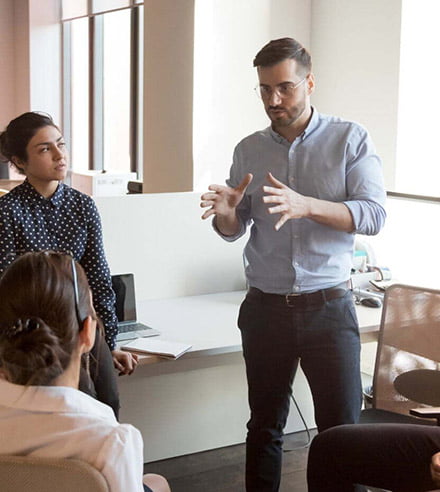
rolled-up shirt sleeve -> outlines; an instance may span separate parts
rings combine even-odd
[[[346,174],[346,184],[348,200],[344,201],[345,205],[349,208],[354,222],[355,229],[353,233],[368,235],[374,235],[378,233],[384,225],[386,217],[385,205],[386,197],[383,180],[382,166],[381,161],[376,152],[367,132],[358,130],[359,138],[351,139],[348,149],[349,157]]]

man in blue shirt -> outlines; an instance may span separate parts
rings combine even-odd
[[[234,241],[245,233],[247,226],[251,225],[250,238],[245,248],[246,272],[249,290],[240,310],[238,324],[241,331],[248,383],[251,416],[247,425],[246,486],[248,491],[278,491],[280,482],[283,429],[288,415],[291,387],[299,362],[309,382],[315,406],[315,418],[319,432],[334,425],[357,422],[361,406],[360,345],[357,320],[349,284],[355,233],[373,235],[379,232],[385,221],[385,194],[380,160],[366,131],[358,124],[318,113],[310,101],[315,85],[309,53],[294,39],[284,38],[267,43],[253,60],[259,76],[258,91],[271,122],[270,127],[246,137],[236,147],[227,186],[211,185],[202,198],[201,206],[207,208],[202,218],[214,216],[213,227],[226,241]]]

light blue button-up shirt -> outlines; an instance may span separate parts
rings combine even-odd
[[[381,161],[366,130],[358,124],[321,114],[314,110],[310,121],[304,132],[292,144],[270,128],[255,133],[245,138],[236,146],[227,186],[237,187],[247,173],[252,173],[254,177],[237,209],[237,213],[241,226],[240,231],[234,236],[221,236],[228,241],[233,241],[245,233],[247,226],[251,224],[250,238],[244,252],[248,284],[265,292],[282,294],[308,292],[330,287],[349,279],[352,262],[355,233],[370,235],[378,234],[387,216],[384,207],[386,195],[384,188]],[[288,220],[278,232],[274,228],[280,214],[268,214],[268,207],[272,205],[263,203],[263,185],[269,184],[266,179],[267,172],[300,194],[328,201],[345,203],[352,215],[355,226],[353,233],[342,232],[306,218]]]

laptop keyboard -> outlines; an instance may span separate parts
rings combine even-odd
[[[118,325],[118,332],[121,333],[125,333],[130,331],[143,330],[147,329],[144,324],[136,323],[131,323],[127,325],[121,325],[123,326]]]

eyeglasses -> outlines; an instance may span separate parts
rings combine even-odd
[[[75,261],[73,257],[74,256],[69,255],[71,258],[72,273],[73,283],[74,296],[75,304],[75,310],[77,319],[79,326],[80,332],[82,328],[82,322],[79,309],[79,294],[78,283],[76,267]]]
[[[284,82],[278,85],[273,90],[270,86],[264,85],[257,85],[254,89],[258,97],[263,100],[267,100],[271,98],[274,92],[279,98],[288,98],[292,96],[297,88],[307,80],[307,76],[303,78],[303,79],[296,83],[290,82]]]
[[[17,250],[7,255],[13,258],[9,258],[8,264],[13,262],[12,261],[17,258],[23,255],[29,253],[37,253],[42,254],[46,256],[63,256],[67,257],[70,261],[72,274],[72,285],[74,294],[75,312],[80,332],[82,330],[83,320],[80,314],[79,303],[79,297],[78,276],[76,267],[76,263],[72,253],[69,251],[59,251],[49,250],[37,251]]]
[[[79,327],[80,332],[82,328],[83,321],[80,314],[79,305],[79,298],[78,277],[76,267],[76,263],[72,253],[69,251],[62,251],[46,250],[37,252],[48,256],[52,255],[57,256],[65,256],[70,259],[71,263],[72,277],[74,296],[75,308],[75,312]],[[14,253],[17,257],[21,256],[26,253],[33,253],[25,250],[19,250]]]
[[[67,256],[71,260],[72,277],[74,296],[75,308],[75,312],[79,327],[80,332],[82,328],[83,321],[80,314],[79,305],[79,298],[78,277],[76,267],[76,263],[72,253],[70,251],[66,252],[60,251],[43,251],[44,254],[59,255]]]

